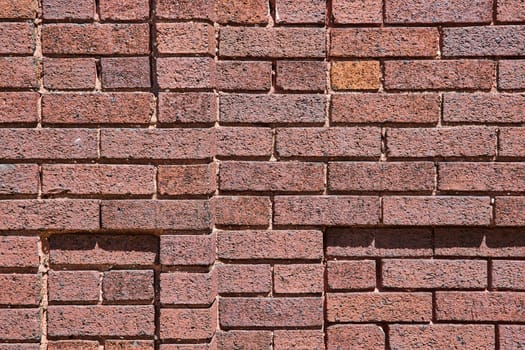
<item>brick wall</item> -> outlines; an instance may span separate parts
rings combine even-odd
[[[260,350],[406,350],[415,349],[515,350],[525,348],[525,59],[525,6],[523,0],[81,0],[0,0],[0,303],[0,350]]]

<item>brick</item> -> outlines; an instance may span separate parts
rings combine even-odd
[[[137,55],[149,53],[149,24],[70,24],[62,23],[60,24],[45,24],[42,28],[42,49],[45,54],[62,54],[97,55],[112,55],[116,54]]]
[[[214,198],[215,220],[215,225],[238,226],[258,226],[267,227],[271,218],[271,203],[269,198],[265,197],[244,197],[222,196]]]
[[[421,196],[423,197],[387,197],[383,198],[383,222],[388,225],[455,225],[489,225],[491,220],[491,212],[490,197],[484,197]]]
[[[304,264],[295,264],[293,265],[274,265],[274,292],[280,294],[320,293],[324,291],[324,265]]]
[[[518,0],[499,0],[497,3],[497,8],[496,12],[498,21],[507,22],[518,22],[525,21],[525,5],[522,1]]]
[[[0,309],[0,318],[2,321],[0,324],[0,339],[5,340],[14,340],[19,341],[36,340],[40,340],[40,320],[39,309]]]
[[[371,225],[378,224],[380,219],[380,206],[379,197],[367,196],[294,196],[282,196],[274,198],[274,224],[279,225],[307,225],[330,226],[363,225]]]
[[[91,0],[79,0],[72,3],[66,0],[42,0],[43,16],[44,19],[53,20],[93,20],[95,12],[95,1]]]
[[[525,128],[503,128],[499,130],[499,156],[504,157],[515,157],[520,158],[525,156]]]
[[[337,24],[378,24],[382,22],[382,0],[365,0],[361,1],[347,0],[334,0],[332,4],[332,11],[333,21]]]
[[[276,23],[283,24],[324,24],[326,15],[326,3],[322,0],[301,0],[297,1],[291,0],[279,0],[275,2],[275,11]]]
[[[518,325],[498,325],[499,335],[499,345],[501,350],[509,350],[518,349],[521,347],[525,346],[525,327]]]
[[[367,349],[374,350],[381,350],[385,348],[385,335],[383,329],[376,325],[371,325],[367,324],[361,325],[353,324],[355,325],[334,325],[327,328],[327,350],[340,350],[344,349],[345,344],[352,344],[359,345],[366,344]]]
[[[156,44],[158,52],[162,54],[214,54],[216,45],[215,40],[215,31],[212,25],[205,23],[200,23],[187,22],[183,23],[156,23]]]
[[[264,24],[268,23],[268,17],[269,13],[268,2],[264,0],[244,0],[240,1],[220,0],[215,0],[215,11],[216,21],[222,24]]]
[[[451,1],[441,0],[436,1],[414,0],[387,0],[385,4],[385,18],[387,23],[416,23],[420,24],[455,23],[490,23],[492,19],[492,0],[481,0],[474,3],[468,0],[455,0]]]
[[[159,101],[158,122],[162,124],[212,124],[215,122],[217,113],[217,104],[215,95],[212,93],[193,93],[189,92],[183,93],[161,93],[159,95]]]
[[[160,302],[164,305],[203,305],[208,306],[212,304],[216,296],[217,284],[214,273],[199,273],[177,272],[171,273],[162,273],[160,276]]]
[[[46,194],[63,194],[61,193],[76,195],[144,195],[154,193],[154,166],[100,165],[94,164],[78,165],[74,165],[44,165],[42,168],[42,192]]]
[[[326,63],[318,61],[277,61],[276,68],[276,88],[285,91],[304,91],[321,92],[325,90],[326,86]]]
[[[387,153],[390,158],[430,158],[483,157],[490,157],[495,155],[496,134],[494,129],[483,127],[442,127],[444,128],[400,129],[395,129],[391,128],[387,129]]]
[[[169,201],[147,200],[128,201],[124,200],[120,201],[104,201],[101,206],[102,224],[102,228],[117,230],[153,230],[160,229],[183,230],[205,230],[211,227],[212,214],[210,208],[209,201],[205,200],[189,200]]]
[[[525,211],[525,197],[496,197],[495,217],[495,221],[496,225],[503,226],[523,226],[525,223],[525,217],[522,215]]]
[[[216,344],[213,338],[211,343],[197,344],[179,344],[181,345],[173,344],[161,344],[160,347],[161,350],[212,350],[216,349]]]
[[[130,337],[137,336],[148,336],[153,337],[154,333],[154,306],[98,306],[50,306],[47,313],[48,321],[48,334],[52,337],[58,337],[75,336],[79,337],[94,336]]]
[[[102,80],[102,87],[106,89],[137,88],[150,88],[150,63],[148,57],[128,57],[126,58],[101,58]]]
[[[494,62],[486,60],[443,60],[439,61],[421,60],[414,61],[404,60],[402,61],[386,61],[384,64],[384,83],[385,89],[392,90],[443,90],[458,89],[491,90],[494,72]]]
[[[331,191],[341,192],[348,191],[401,191],[405,192],[416,191],[432,191],[434,188],[434,182],[436,171],[433,163],[429,162],[393,162],[389,163],[383,162],[337,162],[328,164],[328,189]]]
[[[379,128],[363,127],[358,127],[354,128],[301,128],[277,129],[276,138],[276,152],[280,158],[302,158],[306,157],[311,158],[349,158],[353,157],[364,158],[379,158],[381,151],[380,152],[381,137]]]
[[[50,302],[85,303],[96,303],[99,301],[100,289],[100,273],[97,271],[57,271],[53,270],[48,272],[48,293]]]
[[[215,267],[218,281],[218,294],[267,294],[271,291],[272,277],[270,267],[270,265],[263,264],[253,265],[226,265],[222,264]]]
[[[29,92],[2,92],[0,95],[0,104],[2,107],[0,110],[0,124],[17,123],[30,123],[35,124],[38,120],[38,104],[39,96],[37,93]]]
[[[220,166],[220,189],[224,191],[244,191],[293,192],[322,192],[324,188],[324,169],[323,165],[319,163],[297,162],[222,162]]]
[[[145,159],[149,160],[154,159],[207,159],[212,157],[213,143],[213,134],[212,130],[206,129],[151,129],[147,130],[143,129],[101,129],[101,157],[112,159]]]
[[[38,89],[36,60],[32,57],[0,57],[0,88],[13,88],[17,89],[28,88]]]
[[[158,238],[154,236],[141,234],[129,235],[95,235],[70,234],[66,235],[52,235],[49,240],[50,252],[50,262],[52,266],[57,265],[75,265],[82,266],[101,265],[124,266],[145,265],[153,265],[157,259],[158,249]]]
[[[218,349],[233,349],[236,347],[248,350],[266,350],[271,349],[272,343],[272,332],[263,330],[259,331],[243,331],[239,330],[237,331],[230,331],[226,332],[222,331],[217,332],[216,336]]]
[[[432,293],[372,293],[332,293],[327,295],[327,320],[330,322],[429,322],[432,318]]]
[[[491,274],[492,281],[492,287],[499,289],[520,290],[525,290],[525,261],[497,260],[492,260],[492,276]]]
[[[333,90],[378,90],[381,85],[381,76],[380,65],[378,61],[338,61],[332,63],[330,71],[331,83]]]
[[[282,231],[219,231],[217,241],[218,257],[222,259],[236,260],[281,259],[290,260],[294,259],[311,260],[317,260],[321,259],[323,255],[322,246],[322,231],[300,231],[284,230]]]
[[[376,265],[374,260],[362,260],[360,261],[329,261],[327,264],[327,281],[329,290],[373,290],[376,285]]]
[[[142,340],[106,340],[104,344],[105,346],[105,350],[154,350],[154,341]]]
[[[415,348],[425,350],[440,348],[472,350],[490,350],[495,348],[494,326],[490,325],[457,325],[436,324],[432,325],[394,325],[389,327],[389,336],[390,346],[392,350],[398,350],[410,348]]]
[[[274,332],[274,347],[278,349],[287,350],[302,349],[325,350],[324,339],[324,335],[322,331],[318,330],[278,330]]]
[[[47,348],[49,350],[70,350],[74,349],[83,350],[99,350],[99,344],[97,341],[77,340],[62,340],[60,341],[49,341]]]
[[[0,215],[3,219],[0,225],[0,230],[95,230],[99,228],[99,205],[97,200],[60,200],[6,200],[0,202]]]
[[[97,74],[96,67],[96,62],[94,58],[49,58],[45,57],[43,61],[43,77],[44,85],[47,89],[54,90],[91,90],[95,88],[96,78]],[[73,101],[69,103],[74,103]]]
[[[4,291],[0,296],[0,304],[12,306],[14,305],[35,306],[39,306],[40,298],[41,281],[39,275],[29,274],[0,274],[0,284],[4,287]]]
[[[473,162],[469,163],[439,163],[439,170],[438,188],[443,191],[467,192],[468,191],[491,192],[514,192],[525,191],[525,178],[519,174],[525,174],[525,164],[521,163],[486,163]]]
[[[227,58],[244,57],[285,58],[324,58],[326,53],[325,40],[325,30],[320,28],[267,28],[245,27],[223,27],[220,32],[220,39],[219,56]]]
[[[344,29],[335,29],[331,31],[330,52],[330,56],[335,57],[363,57],[367,58],[372,57],[434,57],[438,54],[439,48],[439,33],[436,28],[348,28]]]
[[[103,299],[107,302],[123,302],[134,301],[149,302],[153,301],[154,295],[154,275],[152,270],[142,271],[123,270],[121,271],[111,271],[104,273],[102,284]]]
[[[34,194],[38,194],[39,177],[38,166],[35,164],[5,164],[0,166],[0,194],[5,195]]]
[[[206,309],[161,309],[160,316],[160,337],[164,340],[170,339],[185,340],[202,340],[211,339],[215,332],[217,325],[216,306]]]
[[[332,257],[428,257],[432,256],[432,230],[423,228],[407,228],[357,229],[333,229],[327,231],[327,242],[326,255]]]
[[[442,55],[451,57],[460,56],[466,57],[473,56],[521,56],[525,55],[525,48],[522,44],[525,39],[525,26],[482,26],[468,27],[446,28],[443,31],[443,42]]]
[[[215,164],[208,164],[206,165],[187,165],[159,166],[157,175],[158,181],[158,192],[162,195],[173,195],[177,196],[194,195],[210,195],[216,190],[216,183]]]
[[[35,268],[39,266],[38,245],[39,238],[35,236],[0,236],[0,267],[4,268],[8,267],[23,268]]]
[[[440,321],[477,321],[504,322],[521,321],[524,316],[525,293],[499,292],[436,292],[436,318]]]
[[[269,159],[272,152],[272,147],[273,143],[272,138],[272,131],[270,128],[254,127],[219,127],[216,132],[216,155],[220,157],[233,157],[237,158],[248,157],[262,157]]]
[[[326,98],[321,95],[298,95],[294,94],[286,95],[276,95],[233,94],[220,96],[220,119],[222,123],[257,123],[272,124],[276,123],[281,124],[291,123],[314,124],[322,124],[325,118]]]
[[[208,57],[177,58],[171,57],[157,58],[157,78],[160,89],[210,89],[213,87],[215,79],[215,63],[213,59]]]
[[[161,236],[160,240],[160,263],[163,265],[195,265],[206,266],[212,264],[215,258],[215,235],[182,235],[170,236]]]
[[[463,123],[520,123],[525,121],[522,111],[525,104],[525,94],[484,94],[480,93],[474,94],[454,94],[444,94],[443,120],[446,122]]]
[[[498,85],[499,89],[507,90],[520,89],[525,89],[525,60],[502,60],[498,62]],[[525,13],[525,6],[524,8],[524,15]]]
[[[219,61],[217,64],[217,89],[225,91],[240,91],[244,90],[255,91],[269,91],[272,84],[272,66],[271,62],[253,61],[244,61],[240,62],[236,61]]]
[[[149,2],[146,0],[100,0],[100,14],[102,20],[147,20],[149,16]]]
[[[180,20],[193,20],[197,19],[204,20],[209,20],[213,18],[209,17],[214,13],[214,1],[204,0],[158,0],[156,4],[156,14],[158,18]]]
[[[301,328],[308,327],[320,327],[323,322],[323,307],[321,298],[307,297],[303,298],[221,298],[219,304],[219,316],[221,328],[226,329],[237,327],[270,327],[274,328],[293,327]]]
[[[42,118],[44,123],[49,124],[108,124],[112,123],[123,124],[146,124],[150,121],[154,106],[153,97],[150,93],[108,93],[106,94],[49,94],[43,96],[42,105]]]
[[[39,344],[0,344],[0,350],[38,350],[39,348]],[[48,346],[48,350],[53,350],[49,345]]]
[[[14,19],[28,19],[35,18],[37,12],[38,6],[38,2],[34,0],[19,0],[15,2],[10,0],[0,0],[0,18],[5,19],[13,18]]]
[[[26,54],[31,55],[35,47],[34,36],[34,28],[32,24],[28,23],[0,23],[0,40],[3,44],[0,48],[0,54]]]

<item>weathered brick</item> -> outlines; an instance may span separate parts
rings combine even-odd
[[[0,194],[4,195],[8,194],[12,195],[31,194],[38,194],[39,177],[38,166],[35,164],[4,164],[0,166]]]
[[[525,327],[520,325],[498,325],[499,335],[499,345],[501,350],[514,350],[519,348],[525,346]]]
[[[248,157],[262,157],[269,159],[272,152],[272,131],[270,128],[254,127],[222,127],[217,129],[216,134],[216,155],[220,157],[233,157],[237,158]]]
[[[361,260],[359,261],[329,261],[327,264],[327,281],[329,290],[373,290],[376,285],[376,263],[372,260]]]
[[[263,330],[259,331],[242,331],[230,331],[226,332],[222,331],[217,332],[216,336],[218,349],[233,349],[237,347],[248,350],[266,350],[271,349],[272,343],[272,332]]]
[[[95,10],[95,0],[79,0],[72,2],[65,0],[43,0],[42,2],[43,18],[51,20],[91,20],[94,18]]]
[[[525,223],[525,216],[522,214],[525,213],[525,197],[496,197],[495,216],[495,221],[496,225],[505,226],[523,226]]]
[[[157,78],[160,89],[209,89],[213,88],[215,77],[215,63],[213,59],[209,57],[197,57],[185,58],[164,57],[157,59]]]
[[[344,349],[345,344],[358,344],[362,345],[366,343],[366,347],[371,350],[381,350],[385,348],[385,335],[383,329],[376,325],[363,324],[365,325],[352,324],[354,325],[334,325],[327,328],[327,350],[340,350]]]
[[[208,273],[171,272],[173,273],[162,273],[160,276],[160,302],[164,305],[211,305],[216,296],[217,284],[214,272]]]
[[[271,88],[272,82],[272,66],[271,62],[251,61],[244,61],[240,62],[236,61],[219,61],[217,64],[217,80],[216,85],[219,90],[228,91],[242,90],[259,91],[267,91]]]
[[[19,0],[15,1],[9,0],[0,0],[0,18],[5,19],[13,18],[14,19],[30,19],[35,17],[37,13],[38,7],[38,2],[34,0]]]
[[[525,60],[502,60],[498,62],[498,87],[504,90],[521,89],[525,89]],[[524,15],[525,13],[525,5],[524,7]]]
[[[0,322],[0,339],[5,340],[15,340],[19,341],[38,340],[40,339],[40,320],[39,309],[35,308],[33,309],[0,309],[0,318],[3,322]]]
[[[75,349],[80,350],[99,350],[99,344],[97,341],[79,340],[60,340],[58,341],[49,341],[47,347],[48,350],[71,350]]]
[[[36,60],[32,57],[0,57],[0,88],[13,88],[17,89],[28,88],[38,88]]]
[[[514,192],[525,191],[525,164],[521,163],[486,163],[472,162],[470,163],[439,163],[439,169],[438,188],[443,191],[465,192],[468,191],[491,192]]]
[[[431,1],[421,0],[386,0],[385,5],[385,18],[387,23],[426,23],[430,24],[445,23],[490,23],[492,19],[492,0],[481,0],[474,2],[467,0],[454,0],[450,1],[444,0]]]
[[[0,284],[3,286],[4,290],[2,294],[0,294],[0,305],[5,305],[12,306],[16,305],[33,306],[38,306],[40,301],[41,280],[39,275],[33,274],[0,274]]]
[[[47,89],[54,90],[91,90],[95,88],[97,72],[96,69],[96,62],[94,58],[44,58],[43,63],[43,77],[44,85]],[[73,104],[76,100],[69,102]],[[62,107],[67,109],[68,105]]]
[[[223,294],[239,294],[243,293],[250,294],[267,294],[271,291],[272,277],[270,267],[271,266],[266,264],[248,265],[226,265],[222,264],[215,267],[217,275],[218,293]]]
[[[161,344],[160,347],[161,350],[215,350],[216,348],[216,344],[214,340],[216,338],[213,338],[211,342],[212,343],[190,344]]]
[[[187,165],[159,166],[157,175],[158,181],[158,192],[162,195],[173,195],[177,196],[196,195],[210,195],[216,190],[216,183],[215,164],[209,164],[207,165]]]
[[[332,4],[332,11],[333,21],[337,24],[378,24],[382,22],[382,0],[364,0],[360,1],[348,0],[334,0]]]
[[[102,87],[106,89],[137,88],[146,88],[150,87],[150,63],[148,57],[129,57],[125,58],[101,58],[101,74]]]
[[[525,128],[503,128],[499,130],[499,156],[506,157],[516,157],[520,159],[525,156]]]
[[[325,348],[323,331],[319,330],[276,330],[274,333],[274,346],[276,349],[287,350],[301,349],[324,350]]]
[[[525,21],[525,3],[520,0],[497,0],[497,11],[496,9],[497,16],[497,20],[503,22],[520,22]]]
[[[380,65],[378,61],[338,61],[332,63],[330,71],[332,89],[336,90],[378,90],[381,85],[381,76]]]
[[[48,292],[50,302],[85,303],[96,303],[99,301],[100,289],[100,273],[97,271],[57,271],[53,270],[48,272]]]
[[[35,268],[39,266],[38,245],[39,238],[35,236],[14,236],[0,236],[0,267],[4,268],[9,267],[14,267],[21,268],[25,267],[30,268]]]
[[[275,265],[273,270],[274,276],[274,292],[280,294],[320,293],[324,292],[324,266],[316,264],[296,264],[292,265]]]
[[[445,122],[462,123],[518,123],[525,122],[525,118],[523,114],[523,109],[525,105],[525,94],[484,94],[480,93],[474,94],[462,94],[452,93],[444,95],[443,119]]]
[[[257,197],[253,196],[247,197],[221,196],[213,198],[214,204],[215,225],[250,226],[257,226],[266,227],[269,225],[271,216],[271,203],[269,198],[265,197]]]
[[[39,344],[32,343],[22,344],[10,344],[6,343],[8,344],[0,344],[0,350],[37,350],[40,348]],[[53,350],[54,349],[49,346],[51,345],[47,345],[49,350]]]
[[[159,95],[159,101],[158,122],[164,124],[212,124],[215,122],[217,113],[217,104],[215,95],[212,93],[161,93]]]
[[[262,0],[244,0],[240,1],[220,0],[214,0],[216,21],[222,24],[264,24],[268,23],[269,8],[268,7],[268,1]]]
[[[146,20],[149,16],[149,0],[100,0],[100,15],[102,20],[116,20],[120,21],[125,20]]]
[[[154,341],[144,340],[107,340],[104,342],[105,350],[154,350]]]
[[[30,123],[35,124],[38,120],[38,104],[39,96],[37,93],[29,92],[0,92],[0,104],[2,107],[0,110],[0,124],[17,123]]]
[[[499,289],[520,290],[525,290],[525,261],[499,260],[492,260],[492,287]]]
[[[202,265],[206,266],[212,264],[215,258],[215,235],[167,235],[169,236],[162,235],[160,241],[160,263],[164,265]]]
[[[204,0],[158,0],[156,4],[156,15],[160,18],[164,19],[185,20],[193,20],[197,19],[204,20],[208,20],[213,19],[214,7],[214,1]]]
[[[156,44],[158,52],[162,54],[208,54],[213,55],[215,52],[215,31],[212,25],[204,23],[183,22],[185,23],[156,23]]]
[[[276,22],[280,24],[321,24],[325,23],[326,2],[323,0],[277,0],[275,3],[275,12]]]
[[[165,340],[167,339],[188,340],[202,340],[211,339],[215,332],[217,325],[216,306],[206,309],[161,309],[160,318],[160,337]]]
[[[141,271],[125,270],[113,271],[105,272],[102,281],[102,293],[104,301],[109,302],[125,302],[132,301],[151,302],[154,297],[154,274],[152,270]]]
[[[321,61],[278,61],[276,65],[276,88],[285,91],[305,91],[320,92],[325,90],[326,86],[326,63]]]
[[[0,54],[24,54],[31,55],[35,47],[34,32],[34,26],[30,23],[11,23],[5,22],[0,24],[0,41],[2,42],[2,46],[0,46]]]

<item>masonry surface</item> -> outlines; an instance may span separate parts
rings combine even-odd
[[[43,0],[0,0],[0,350],[432,350],[525,350],[525,4],[524,0]]]

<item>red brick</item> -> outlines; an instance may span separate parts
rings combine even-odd
[[[501,350],[515,350],[521,348],[525,345],[525,327],[520,325],[498,325],[499,335],[499,345]]]
[[[385,224],[390,225],[457,225],[489,225],[491,220],[491,212],[490,197],[485,197],[421,196],[423,197],[387,197],[383,198],[383,220]]]
[[[295,264],[293,265],[275,265],[273,270],[274,272],[274,292],[280,294],[320,293],[324,291],[324,265],[304,264]]]
[[[521,226],[525,225],[525,216],[522,214],[525,213],[525,197],[496,197],[495,217],[495,221],[496,225],[505,226]]]
[[[307,297],[303,298],[221,298],[219,304],[219,315],[221,328],[226,329],[237,327],[270,327],[274,328],[293,327],[320,327],[323,322],[323,305],[321,298]]]
[[[216,96],[212,93],[161,93],[159,95],[159,103],[158,122],[164,124],[214,124],[217,114],[217,107]]]
[[[326,63],[321,61],[278,61],[276,67],[276,88],[285,91],[315,91],[320,92],[325,90],[327,77],[326,76]]]
[[[40,344],[36,344],[32,343],[34,344],[0,344],[0,350],[36,350],[40,349]],[[54,350],[49,346],[51,345],[47,345],[49,350]]]
[[[268,23],[269,8],[268,7],[268,1],[262,0],[244,0],[240,1],[222,0],[214,0],[215,8],[216,21],[222,24],[264,24]]]
[[[99,301],[100,289],[100,273],[96,271],[53,271],[53,270],[48,273],[48,286],[49,302],[85,303],[96,303]]]
[[[21,340],[25,341],[30,340],[36,340],[40,339],[40,320],[39,309],[0,309],[0,318],[3,322],[0,322],[0,339],[5,340]]]
[[[160,88],[165,89],[204,89],[213,87],[215,79],[215,63],[213,59],[208,57],[200,57],[182,58],[166,57],[157,59],[157,79]]]
[[[379,61],[339,61],[331,63],[330,73],[330,77],[332,89],[337,90],[371,90],[376,91],[380,89],[381,85],[381,69]]]
[[[101,155],[103,158],[126,159],[145,159],[149,160],[156,159],[206,159],[212,157],[213,145],[213,131],[208,129],[101,129]]]
[[[131,195],[129,194],[142,195],[151,194],[155,192],[154,180],[154,166],[148,166],[104,165],[93,164],[79,165],[74,165],[43,165],[42,170],[42,192],[46,194],[52,194],[95,195]]]
[[[450,1],[446,0],[429,1],[423,0],[386,0],[385,5],[385,15],[387,23],[426,23],[430,24],[445,23],[490,23],[492,19],[492,0],[481,0],[474,3],[468,0],[454,0]]]
[[[384,63],[384,84],[386,89],[391,90],[438,90],[461,89],[490,90],[494,77],[494,62],[486,60],[443,60],[439,61],[421,60],[414,61],[405,60],[401,61],[388,61]]]
[[[271,274],[270,265],[263,264],[253,265],[224,265],[222,264],[215,267],[218,281],[218,292],[221,294],[240,294],[244,293],[249,294],[268,294],[271,290],[272,277]]]
[[[75,340],[62,340],[60,341],[49,341],[47,348],[49,350],[99,350],[99,344],[97,341]]]
[[[368,127],[358,127],[354,128],[299,128],[277,129],[276,140],[276,152],[280,158],[302,158],[306,157],[313,158],[348,158],[352,157],[367,158],[379,158],[381,152],[380,148],[381,140],[380,129]]]
[[[220,40],[219,55],[223,57],[244,57],[285,58],[324,58],[326,53],[325,40],[325,30],[320,28],[268,28],[246,27],[223,27],[220,32]]]
[[[215,164],[209,164],[207,165],[184,165],[162,166],[158,166],[158,190],[161,195],[174,195],[178,196],[191,195],[208,195],[214,193],[216,186]]]
[[[101,58],[102,80],[102,87],[106,89],[137,88],[146,88],[150,87],[150,63],[148,57],[129,57],[125,58]]]
[[[525,156],[525,128],[503,128],[499,130],[499,156],[504,157],[516,157],[520,159]]]
[[[208,20],[212,19],[214,1],[204,0],[158,0],[156,4],[156,15],[160,18],[164,19],[189,20],[194,20],[198,19],[203,20]]]
[[[141,271],[123,270],[121,271],[111,271],[104,273],[102,285],[103,299],[107,302],[117,302],[132,301],[151,302],[154,297],[154,276],[153,271]]]
[[[0,0],[0,18],[5,19],[11,18],[22,19],[28,19],[35,18],[37,12],[38,6],[38,2],[34,0],[19,0],[15,1],[9,0]]]
[[[31,274],[0,274],[0,285],[2,285],[4,289],[3,293],[0,296],[0,304],[12,306],[14,305],[39,306],[40,298],[41,280],[39,275]]]
[[[206,309],[161,309],[160,316],[160,337],[164,340],[170,339],[185,340],[202,340],[211,339],[215,332],[217,325],[216,306]]]
[[[280,24],[324,24],[326,15],[326,4],[324,0],[277,0],[275,3],[275,10],[276,22]]]
[[[397,162],[393,163],[381,162],[337,162],[328,164],[328,186],[329,190],[338,192],[347,191],[401,191],[407,192],[414,191],[432,191],[434,188],[434,180],[436,172],[433,162]]]
[[[271,349],[272,343],[272,332],[263,330],[259,331],[230,331],[226,332],[222,331],[217,332],[216,336],[218,349],[233,349],[237,348],[249,350],[266,350]]]
[[[437,157],[441,158],[470,157],[491,157],[495,155],[496,141],[496,133],[494,129],[483,127],[442,127],[444,128],[400,129],[389,128],[387,131],[387,144],[388,156],[394,158],[430,158]]]
[[[0,267],[4,268],[9,267],[15,267],[19,268],[26,267],[36,268],[39,264],[38,245],[39,238],[34,236],[0,236]]]
[[[215,222],[217,225],[250,226],[262,226],[267,227],[270,221],[271,215],[271,203],[269,198],[265,197],[245,197],[223,196],[214,198]]]
[[[380,206],[379,197],[365,196],[283,196],[274,198],[274,223],[277,225],[307,225],[330,226],[365,225],[369,225],[378,224],[380,219]]]
[[[37,194],[38,192],[39,177],[38,166],[35,164],[5,164],[0,166],[0,194],[4,195],[5,194],[15,195],[24,194]]]
[[[525,94],[485,94],[479,93],[477,94],[444,94],[444,101],[443,119],[445,122],[464,123],[520,123],[525,121],[523,114],[523,107],[525,104]]]
[[[328,288],[331,290],[373,290],[376,285],[376,263],[372,260],[363,260],[359,261],[329,261],[327,264],[327,278]]]
[[[0,92],[0,104],[2,107],[0,110],[0,124],[9,123],[36,123],[38,119],[38,106],[39,96],[37,93],[29,92]]]
[[[325,348],[323,331],[319,330],[278,330],[274,332],[274,348],[284,350],[306,349],[317,350],[324,350]]]
[[[186,23],[160,23],[156,24],[156,44],[158,52],[162,54],[214,54],[216,45],[215,40],[215,31],[212,25],[205,23],[184,22]]]
[[[213,272],[208,273],[171,272],[173,273],[162,273],[160,276],[160,302],[164,305],[211,305],[216,295],[216,280]]]
[[[432,293],[372,293],[349,293],[345,294],[341,293],[337,294],[332,293],[327,295],[327,318],[328,322],[429,322],[432,318]]]
[[[525,21],[525,3],[519,0],[497,0],[497,20],[504,22],[516,22]]]
[[[502,60],[498,62],[498,87],[504,90],[521,89],[525,89],[525,60]],[[525,5],[524,7],[524,19],[525,17]]]
[[[25,88],[38,88],[36,60],[32,57],[0,57],[0,88],[14,88],[18,89]]]
[[[35,47],[34,36],[34,28],[32,24],[28,23],[0,23],[0,40],[3,44],[0,48],[0,54],[26,54],[31,55]]]
[[[4,218],[0,224],[0,230],[95,230],[99,228],[99,205],[98,201],[92,200],[6,200],[0,202],[0,217]]]
[[[525,290],[525,261],[496,260],[492,260],[492,287],[499,289],[521,290]]]
[[[233,157],[237,158],[244,157],[264,157],[265,159],[269,159],[272,152],[272,147],[273,143],[272,138],[272,131],[270,128],[254,127],[222,127],[217,129],[216,135],[217,139],[217,146],[216,155],[220,157]]]
[[[361,1],[347,0],[334,0],[332,4],[332,11],[333,21],[338,24],[378,24],[382,22],[382,0],[365,0]]]
[[[105,350],[154,350],[154,341],[142,340],[106,340],[104,344],[105,346]]]
[[[216,344],[214,341],[215,338],[213,338],[211,343],[191,344],[179,344],[181,345],[173,344],[161,344],[160,346],[160,350],[216,350]]]
[[[178,235],[176,236],[161,236],[160,247],[160,263],[164,265],[202,265],[206,266],[212,264],[215,258],[215,235]]]
[[[97,74],[96,67],[96,61],[92,58],[44,58],[43,62],[43,77],[44,85],[47,89],[56,90],[91,90],[95,88],[95,83]]]
[[[154,333],[154,306],[98,306],[50,306],[47,313],[48,321],[48,333],[50,337],[78,337],[95,336],[99,337],[107,336],[118,337],[149,336],[153,337]]]
[[[438,321],[477,321],[503,322],[522,321],[525,315],[525,293],[499,292],[437,292],[435,297],[436,299],[436,317]]]
[[[123,200],[121,201],[104,201],[101,206],[102,224],[102,228],[117,230],[153,230],[160,229],[183,230],[205,230],[211,227],[212,216],[208,200],[190,200],[168,201],[146,200],[129,201]]]
[[[443,28],[443,45],[442,52],[443,56],[468,56],[521,56],[525,55],[525,48],[522,44],[525,40],[525,26],[477,26],[469,27]]]
[[[120,266],[153,265],[157,259],[158,249],[158,238],[154,236],[150,235],[137,234],[133,235],[116,235],[71,234],[67,235],[52,235],[49,240],[50,252],[50,262],[52,266],[57,265],[76,265],[80,266],[105,265]]]
[[[357,346],[366,344],[366,348],[370,350],[383,350],[385,347],[385,335],[383,329],[376,325],[356,325],[334,325],[327,328],[327,350],[343,350],[346,343],[347,344],[354,344]]]
[[[436,28],[348,28],[344,29],[335,29],[331,31],[330,56],[337,57],[406,57],[410,56],[415,57],[435,57],[439,49],[439,33]]]
[[[149,16],[149,4],[148,0],[100,0],[100,14],[102,20],[147,20]]]
[[[65,0],[42,0],[43,16],[44,19],[57,20],[91,20],[94,18],[95,10],[95,1],[91,0],[79,0],[72,2]]]
[[[389,329],[389,336],[390,346],[391,350],[412,349],[431,350],[441,348],[471,350],[491,350],[495,348],[494,326],[490,325],[457,325],[435,324],[433,325],[392,325]]]
[[[491,192],[514,192],[525,191],[525,178],[521,174],[525,174],[525,164],[521,163],[486,163],[473,162],[469,163],[440,163],[439,168],[439,177],[438,181],[440,190],[447,191],[464,192],[468,191]]]
[[[317,260],[321,259],[323,255],[322,246],[322,231],[296,231],[286,230],[284,231],[220,231],[217,238],[218,257],[229,260],[284,259],[289,260],[293,259],[312,260]]]
[[[267,62],[253,61],[254,62],[244,61],[240,62],[236,61],[219,61],[217,65],[217,89],[225,91],[245,90],[256,91],[268,91],[272,84],[272,66],[271,62]]]

